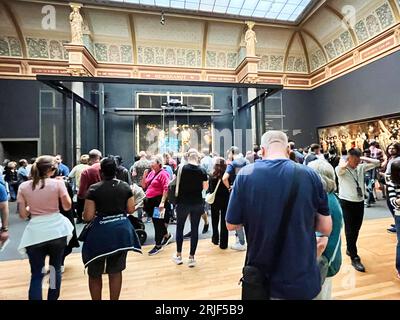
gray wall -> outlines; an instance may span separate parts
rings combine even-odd
[[[313,107],[316,127],[323,126],[345,122],[362,120],[368,118],[381,116],[400,112],[400,52],[397,52],[350,73],[327,84],[312,91],[312,101],[314,101]]]
[[[25,80],[0,80],[0,138],[39,138],[40,129],[39,128],[39,90],[41,86],[40,82]]]
[[[315,103],[312,96],[312,91],[300,90],[284,90],[282,95],[283,113],[285,116],[283,123],[289,137],[291,139],[295,141],[297,147],[303,147],[315,142],[317,142],[316,129],[316,123],[313,115],[314,113],[314,107]]]

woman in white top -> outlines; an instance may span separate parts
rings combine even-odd
[[[22,219],[31,218],[22,236],[21,242],[18,249],[22,253],[27,252],[31,268],[31,279],[29,291],[29,300],[42,300],[42,284],[44,273],[45,258],[49,254],[50,274],[50,284],[48,292],[48,300],[57,300],[59,296],[61,284],[61,265],[65,247],[72,236],[73,227],[69,220],[62,215],[59,211],[59,199],[65,211],[71,209],[71,200],[69,196],[63,180],[55,179],[50,179],[57,168],[55,158],[51,156],[41,156],[34,163],[31,170],[31,175],[32,179],[21,184],[18,195],[19,212]]]

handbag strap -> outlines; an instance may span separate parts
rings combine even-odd
[[[147,190],[150,186],[153,181],[158,175],[160,172],[164,170],[165,169],[162,169],[158,171],[152,178],[147,185],[145,189]]]
[[[215,189],[213,193],[215,193],[216,194],[218,189],[221,182],[221,179],[219,179]]]
[[[178,169],[177,176],[175,192],[175,197],[178,197],[179,191],[179,187],[182,173],[183,169],[183,165],[180,165]]]
[[[273,274],[277,268],[280,261],[280,257],[282,253],[284,244],[287,237],[288,232],[289,222],[292,216],[294,203],[295,203],[295,199],[298,193],[299,178],[299,174],[300,170],[298,163],[294,163],[294,168],[293,177],[291,187],[288,198],[285,205],[283,215],[279,226],[277,235],[275,243],[273,250],[273,257],[274,257],[272,265],[270,266],[269,275]]]

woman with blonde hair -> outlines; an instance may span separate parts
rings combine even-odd
[[[167,225],[169,221],[170,211],[168,209],[169,203],[167,202],[168,190],[168,186],[170,181],[170,177],[167,171],[163,169],[163,160],[162,156],[158,155],[152,157],[150,162],[151,166],[151,171],[145,170],[142,180],[142,187],[145,192],[146,196],[144,203],[144,210],[149,218],[151,217],[154,225],[155,235],[155,246],[149,251],[148,255],[155,255],[161,251],[172,239],[172,234],[168,232]]]
[[[316,299],[321,300],[331,300],[332,281],[332,277],[338,273],[340,269],[342,261],[341,250],[341,240],[340,235],[343,222],[343,217],[342,210],[335,192],[336,189],[335,174],[333,167],[325,160],[318,159],[311,162],[307,165],[318,173],[321,179],[324,189],[327,194],[329,210],[332,218],[332,231],[327,242],[326,248],[322,253],[321,259],[324,259],[324,264],[327,270],[326,278],[324,282],[320,293]],[[317,233],[318,243],[326,241],[326,236]]]
[[[50,256],[50,279],[54,279],[48,290],[48,300],[57,300],[60,294],[61,280],[61,266],[65,248],[72,236],[73,227],[70,221],[59,212],[59,200],[64,210],[69,210],[71,207],[71,200],[66,188],[64,181],[61,179],[51,179],[57,169],[56,159],[51,156],[41,156],[34,163],[31,170],[31,180],[21,183],[17,197],[20,215],[21,219],[31,218],[23,234],[18,250],[22,253],[27,253],[31,268],[31,279],[29,291],[29,300],[42,300],[42,283],[44,275],[44,268],[46,255]]]

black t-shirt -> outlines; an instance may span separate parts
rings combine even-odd
[[[86,199],[94,201],[96,205],[96,214],[100,216],[109,216],[118,214],[126,212],[126,205],[129,198],[133,196],[132,190],[129,185],[125,182],[121,181],[117,179],[111,180],[104,180],[95,184],[91,185],[88,191]]]
[[[179,188],[179,192],[178,199],[177,203],[184,204],[202,204],[203,202],[202,192],[203,188],[203,182],[208,181],[208,177],[205,169],[199,166],[188,164],[183,166]]]

